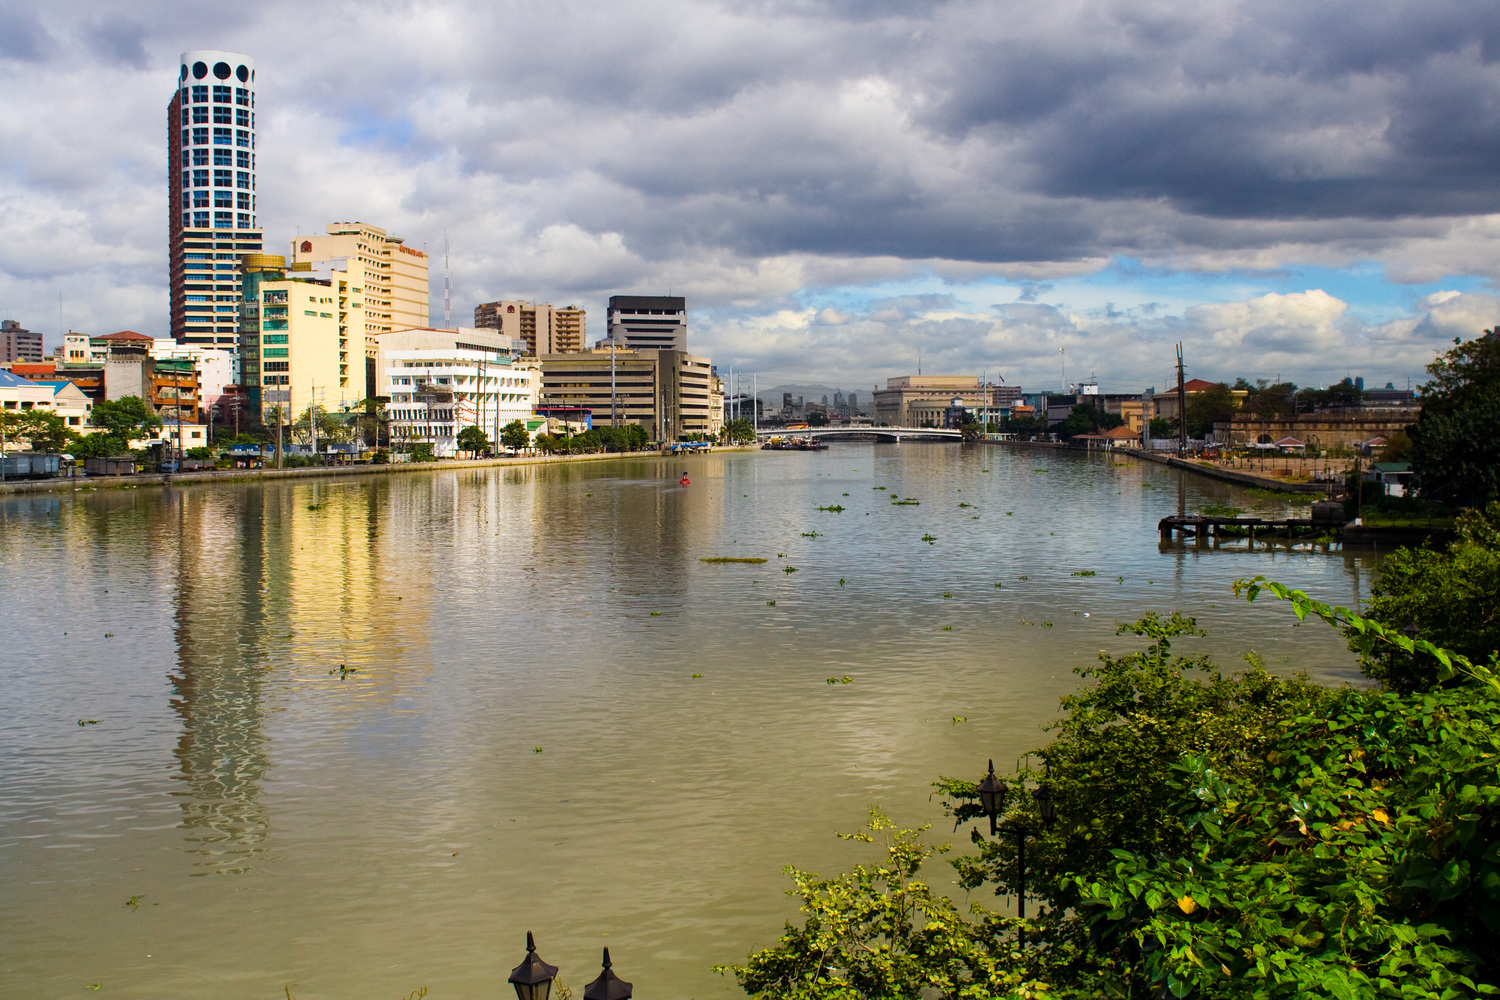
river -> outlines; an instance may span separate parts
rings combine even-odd
[[[1275,670],[1303,670],[1328,683],[1358,678],[1339,636],[1266,598],[1250,607],[1229,593],[1232,580],[1261,573],[1340,605],[1356,601],[1372,575],[1368,558],[1306,550],[1216,551],[1158,544],[1157,519],[1216,500],[1276,514],[1281,503],[1156,465],[1073,453],[909,443],[836,445],[820,453],[746,453],[238,484],[0,497],[0,984],[32,996],[193,997],[314,998],[505,996],[528,929],[577,997],[597,972],[601,945],[641,998],[740,996],[733,981],[708,970],[772,942],[793,910],[783,864],[834,873],[870,856],[832,834],[859,826],[870,803],[956,842],[929,785],[940,774],[980,777],[987,757],[1006,767],[1045,739],[1042,728],[1098,650],[1133,648],[1114,628],[1148,610],[1184,609],[1211,633],[1177,648],[1212,651],[1229,668],[1252,648]],[[766,558],[764,565],[703,563],[713,556]]]

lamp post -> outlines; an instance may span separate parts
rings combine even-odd
[[[519,1000],[547,1000],[551,986],[558,972],[558,968],[545,962],[537,955],[532,933],[527,931],[527,956],[511,973],[508,980],[514,987]]]
[[[999,818],[1004,810],[1010,787],[996,775],[991,760],[985,777],[977,785],[982,811],[989,818],[992,837],[998,834]],[[1019,820],[1011,822],[1008,827],[1017,835],[1017,916],[1025,920],[1025,899],[1026,839],[1034,833],[1024,822]],[[1057,809],[1050,786],[1044,782],[1030,792],[1044,830],[1050,830],[1057,819]]]
[[[548,1000],[552,984],[557,979],[558,968],[545,962],[537,955],[532,933],[527,931],[527,955],[511,973],[508,980],[514,987],[519,1000]],[[633,984],[620,979],[613,971],[608,947],[603,949],[601,974],[583,990],[583,1000],[632,1000]]]
[[[606,946],[603,950],[602,967],[600,975],[586,987],[583,994],[584,1000],[631,1000],[633,987],[631,983],[619,979],[612,971],[609,950]]]

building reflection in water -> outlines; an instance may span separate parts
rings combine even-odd
[[[263,626],[266,512],[264,490],[225,491],[179,491],[170,512],[177,519],[178,581],[176,608],[177,670],[172,677],[175,696],[172,703],[183,724],[176,751],[183,788],[174,792],[180,802],[189,850],[198,854],[196,875],[250,872],[268,834],[271,820],[261,798],[261,786],[269,764],[262,705],[266,667]]]
[[[420,570],[379,554],[418,529],[392,530],[405,516],[420,524],[429,517],[392,502],[386,482],[336,482],[183,489],[166,505],[157,537],[177,550],[176,631],[178,654],[173,705],[183,724],[177,750],[183,823],[203,874],[249,872],[270,834],[270,819],[262,788],[271,761],[265,705],[294,673],[320,678],[342,662],[358,671],[341,696],[315,705],[319,717],[346,715],[389,701],[397,688],[425,672],[392,669],[395,664],[427,664],[427,604]]]

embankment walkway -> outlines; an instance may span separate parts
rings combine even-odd
[[[1143,460],[1165,465],[1228,482],[1277,492],[1327,495],[1326,485],[1311,482],[1297,483],[1192,462],[1173,456],[1150,452],[1140,449],[1115,447],[1110,453],[1127,455]]]
[[[445,460],[427,463],[359,464],[322,467],[238,469],[170,474],[153,473],[122,476],[86,476],[54,479],[10,481],[0,485],[0,497],[14,494],[84,490],[99,490],[273,481],[287,479],[327,477],[374,476],[512,466],[546,465],[632,458],[653,458],[662,455],[657,450],[635,452],[568,455],[525,456],[471,460]],[[716,447],[713,451],[756,450],[753,446]]]

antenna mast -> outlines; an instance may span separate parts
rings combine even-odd
[[[445,285],[444,308],[444,329],[451,329],[451,277],[449,243],[448,235],[445,228]]]

